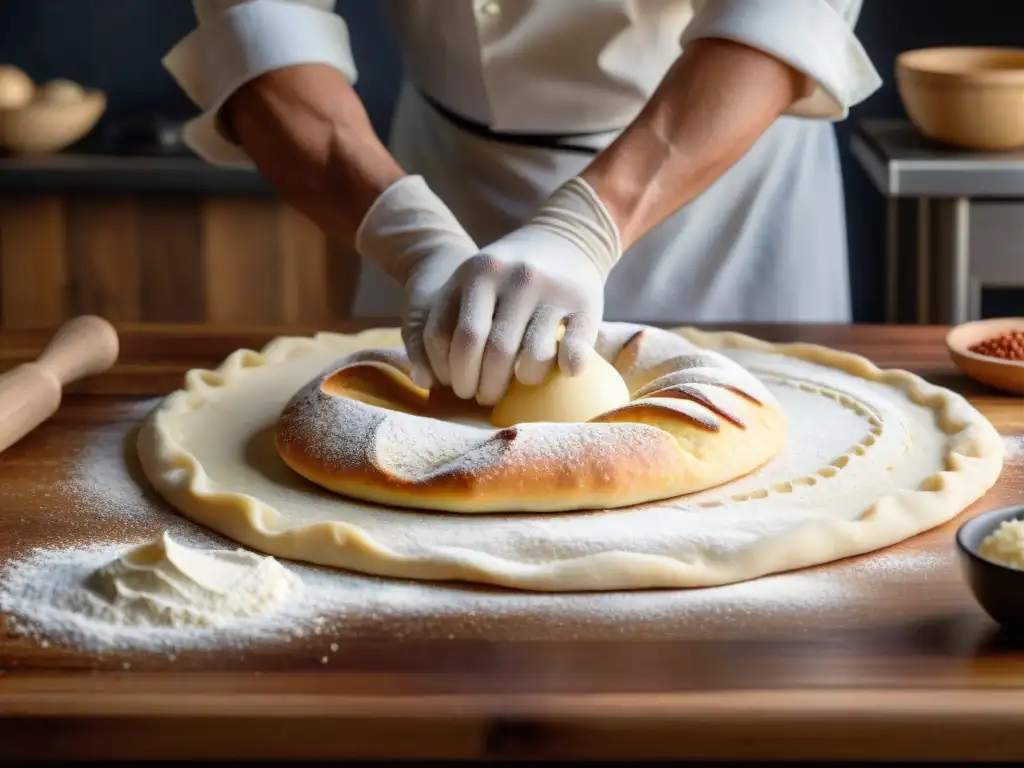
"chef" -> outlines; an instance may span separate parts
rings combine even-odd
[[[853,31],[862,0],[391,0],[384,4],[401,45],[406,72],[387,147],[379,140],[353,87],[357,77],[347,26],[332,0],[193,0],[198,26],[168,53],[163,63],[202,112],[185,127],[187,144],[212,164],[252,164],[296,207],[336,240],[352,245],[364,262],[354,308],[356,316],[401,314],[403,336],[420,385],[439,382],[484,405],[497,402],[513,376],[528,384],[540,382],[554,366],[572,376],[579,372],[603,318],[643,321],[849,322],[850,306],[843,191],[833,123],[880,86],[880,78]]]

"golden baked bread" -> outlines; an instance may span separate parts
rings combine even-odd
[[[568,511],[619,507],[696,492],[741,477],[772,459],[786,443],[787,420],[774,398],[756,377],[720,352],[702,349],[670,331],[623,323],[604,323],[595,349],[623,376],[632,401],[583,423],[526,423],[498,429],[490,426],[488,409],[456,398],[446,389],[425,390],[412,383],[409,362],[402,349],[368,349],[346,356],[299,390],[286,405],[277,422],[275,440],[279,455],[293,470],[322,487],[353,498],[392,506],[463,513]]]

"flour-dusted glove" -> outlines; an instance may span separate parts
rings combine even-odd
[[[447,207],[420,176],[411,175],[394,182],[374,202],[365,215],[356,233],[355,246],[361,256],[379,267],[405,287],[402,329],[402,336],[414,373],[414,379],[420,386],[429,387],[433,381],[422,332],[428,315],[441,288],[461,264],[478,252],[478,247]]]
[[[426,321],[423,336],[433,375],[463,399],[475,398],[481,405],[493,405],[504,393],[513,376],[526,384],[539,384],[555,364],[569,376],[578,373],[596,339],[603,312],[605,279],[621,255],[621,240],[614,221],[591,186],[577,176],[560,187],[525,225],[500,239],[460,265],[444,285]],[[564,324],[564,336],[559,344],[558,335]]]

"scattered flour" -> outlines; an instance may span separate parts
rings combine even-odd
[[[131,443],[136,426],[121,425],[116,427],[98,427],[91,431],[87,442],[71,454],[69,472],[59,490],[63,496],[75,500],[77,510],[92,516],[106,518],[115,517],[128,523],[149,517],[143,502],[144,494],[132,474],[128,458],[133,455],[134,447]],[[161,398],[151,398],[126,406],[124,420],[134,425],[138,424],[161,402]],[[168,512],[168,518],[176,517]]]
[[[205,626],[227,629],[239,619],[255,617],[272,612],[301,587],[301,582],[273,558],[258,555],[243,549],[225,550],[207,550],[185,546],[165,532],[155,540],[132,549],[92,573],[86,581],[87,590],[73,590],[74,595],[88,596],[86,600],[68,605],[81,613],[100,616],[119,624],[179,627],[186,626]]]
[[[794,572],[712,589],[582,594],[538,594],[506,591],[459,584],[431,584],[385,579],[289,563],[282,565],[301,585],[268,611],[211,623],[143,618],[125,621],[115,612],[97,609],[89,585],[98,570],[124,557],[125,545],[108,544],[70,549],[36,549],[0,574],[0,609],[15,616],[14,630],[34,637],[98,652],[120,650],[155,651],[239,649],[266,644],[280,644],[327,636],[332,654],[340,649],[336,641],[374,636],[416,639],[598,640],[625,637],[633,639],[707,639],[745,632],[791,633],[844,625],[859,608],[877,604],[881,610],[885,591],[896,585],[921,581],[929,571],[940,573],[950,567],[948,559],[930,554],[900,556],[883,554],[832,572]]]
[[[282,619],[279,615],[301,592],[301,578],[273,559],[243,551],[189,549],[164,536],[126,551],[120,543],[67,549],[40,548],[8,566],[0,576],[0,610],[12,614],[15,630],[85,648],[137,648],[154,650],[241,644],[281,634],[274,631]]]
[[[1013,435],[1007,435],[1003,437],[1004,447],[1007,460],[1024,459],[1024,434],[1015,434]]]
[[[186,520],[153,495],[132,469],[134,426],[158,401],[140,402],[125,421],[92,431],[89,443],[72,457],[68,480],[48,493],[72,501],[73,514],[62,520],[68,542],[27,550],[0,571],[0,607],[11,630],[46,643],[58,643],[88,651],[154,651],[176,660],[174,651],[231,649],[323,639],[334,654],[341,640],[376,636],[423,639],[596,640],[615,638],[693,640],[749,634],[793,633],[860,624],[869,605],[873,619],[886,622],[884,595],[896,585],[905,586],[948,576],[955,568],[954,552],[882,552],[819,569],[780,574],[735,585],[707,589],[571,594],[535,594],[459,584],[435,584],[386,579],[274,560],[244,553],[229,561],[238,567],[233,576],[207,583],[195,558],[212,557],[223,565],[224,553],[236,545]],[[126,565],[136,547],[150,547],[151,566],[138,569]],[[232,580],[243,587],[240,599],[225,594],[221,586]],[[186,545],[184,561],[174,554],[175,545]],[[318,649],[315,658],[326,658],[327,646]],[[265,577],[264,589],[252,585]],[[195,553],[193,548],[221,554]]]

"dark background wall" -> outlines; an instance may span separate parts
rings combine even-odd
[[[0,62],[17,64],[38,81],[65,76],[106,91],[111,99],[107,120],[149,111],[186,115],[194,111],[159,64],[161,56],[194,25],[190,0],[4,0],[0,5]],[[961,44],[1024,45],[1024,4],[1017,0],[978,0],[968,3],[927,0],[866,0],[857,31],[885,81],[883,89],[854,110],[850,120],[837,126],[843,153],[855,314],[857,322],[880,322],[884,316],[884,283],[885,211],[883,201],[847,151],[848,133],[854,121],[866,117],[903,115],[892,76],[894,58],[901,50],[932,45]],[[339,0],[339,11],[348,20],[361,78],[357,86],[378,131],[385,136],[400,72],[398,52],[377,3],[364,0]]]

